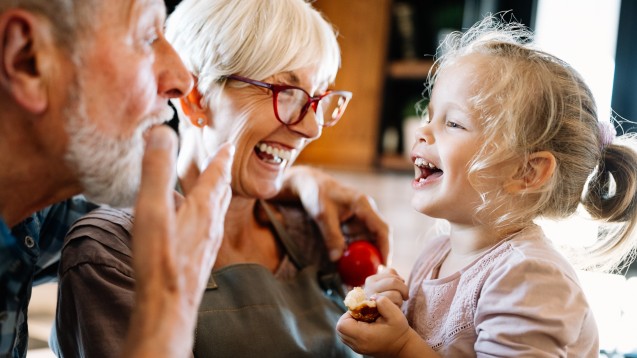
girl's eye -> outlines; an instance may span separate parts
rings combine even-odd
[[[457,123],[451,121],[447,121],[446,124],[448,127],[453,128],[458,128],[463,129],[465,128]]]

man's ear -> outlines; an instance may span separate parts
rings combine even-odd
[[[207,125],[212,125],[209,117],[208,117],[205,105],[202,102],[203,97],[201,93],[197,90],[197,81],[189,94],[181,98],[180,97],[180,102],[181,108],[184,114],[189,118],[191,123],[195,126],[199,127],[203,127]]]
[[[46,25],[43,19],[21,9],[12,9],[4,12],[0,18],[0,38],[1,42],[0,73],[0,82],[20,106],[33,113],[41,113],[47,108],[48,98],[45,83],[39,68],[38,62],[43,42],[52,40],[51,36],[43,36],[49,29],[39,28]]]
[[[505,183],[504,186],[506,191],[513,194],[536,191],[540,189],[551,179],[556,167],[556,160],[553,154],[547,151],[539,151],[541,152],[532,153],[529,157],[515,172]]]

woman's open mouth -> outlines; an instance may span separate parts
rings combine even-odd
[[[278,147],[275,147],[264,142],[259,142],[255,147],[255,152],[258,157],[263,161],[269,164],[275,165],[279,165],[284,164],[291,160],[294,154],[294,150],[290,150]]]

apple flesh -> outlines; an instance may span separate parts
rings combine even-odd
[[[369,276],[377,273],[378,268],[382,261],[381,255],[379,251],[374,245],[367,241],[363,240],[359,240],[350,244],[343,254],[338,263],[338,270],[344,283],[350,286],[361,286],[365,283],[365,279]]]

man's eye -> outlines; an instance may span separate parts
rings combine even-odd
[[[147,45],[152,46],[158,39],[159,38],[156,31],[151,31],[153,32],[150,32],[145,36],[144,41]]]
[[[152,45],[157,41],[158,37],[157,36],[153,36],[148,38],[147,39],[146,41],[148,45]]]

